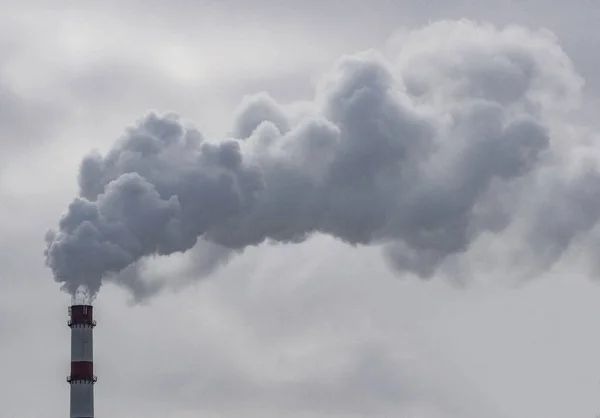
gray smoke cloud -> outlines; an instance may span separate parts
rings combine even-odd
[[[313,102],[299,106],[281,104],[265,93],[245,98],[237,111],[230,138],[212,142],[175,114],[149,113],[128,129],[105,156],[93,151],[82,160],[79,176],[80,196],[73,201],[55,229],[46,233],[46,263],[71,295],[83,287],[93,298],[104,280],[115,280],[141,299],[159,291],[165,283],[146,284],[142,279],[143,263],[153,257],[189,252],[193,255],[190,280],[207,274],[245,248],[267,242],[299,243],[316,233],[328,234],[352,245],[382,245],[394,268],[428,279],[455,258],[466,257],[482,236],[518,234],[519,249],[530,264],[549,269],[576,239],[598,224],[600,177],[595,161],[578,170],[577,140],[563,136],[566,113],[577,106],[583,82],[551,33],[512,26],[500,29],[467,21],[452,22],[442,21],[395,37],[387,55],[373,51],[342,57],[318,86]]]

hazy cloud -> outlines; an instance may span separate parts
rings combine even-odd
[[[83,198],[59,226],[100,225],[111,241],[94,241],[93,228],[80,227],[81,236],[121,264],[150,248],[177,248],[191,230],[177,227],[177,220],[193,220],[195,228],[225,215],[199,199],[212,191],[236,211],[206,230],[190,250],[168,256],[143,256],[118,273],[108,273],[97,306],[96,407],[97,415],[285,418],[594,416],[597,412],[598,288],[587,279],[597,272],[597,141],[594,98],[597,93],[595,46],[600,37],[595,25],[600,9],[588,1],[427,1],[273,2],[109,1],[74,5],[27,0],[4,5],[0,23],[0,321],[1,415],[68,415],[69,330],[66,326],[67,295],[61,293],[44,264],[42,235],[72,202],[79,176]],[[462,283],[471,271],[477,282],[463,293],[448,289],[440,279],[449,274]],[[493,278],[509,282],[544,278],[514,291],[482,284]],[[193,193],[193,199],[173,204],[167,188],[176,186]],[[382,262],[380,246],[399,268],[397,276]],[[410,271],[439,280],[402,280]],[[253,196],[244,180],[249,174],[259,187]],[[241,245],[281,240],[294,245]],[[370,242],[370,246],[344,244],[332,233],[352,242]],[[496,25],[455,21],[465,16]],[[23,394],[35,393],[38,402],[27,402]],[[82,154],[98,147],[81,166]],[[194,186],[198,177],[205,179],[203,190]],[[372,46],[382,50],[355,54]],[[590,127],[574,126],[584,119]]]

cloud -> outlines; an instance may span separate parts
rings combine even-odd
[[[579,263],[564,263],[564,287],[543,281],[517,293],[506,292],[494,307],[479,287],[468,292],[450,292],[437,282],[425,284],[394,280],[381,262],[378,247],[354,248],[326,239],[331,245],[319,245],[319,233],[302,244],[245,248],[243,254],[203,238],[189,251],[164,258],[145,257],[115,276],[110,275],[98,305],[97,408],[98,415],[240,416],[305,418],[363,416],[449,417],[492,416],[493,406],[473,411],[475,403],[486,399],[456,376],[467,372],[479,388],[516,416],[595,414],[594,361],[598,346],[593,329],[597,296],[593,286],[573,279],[582,275]],[[75,168],[83,150],[97,146],[105,159],[107,146],[125,125],[152,106],[190,116],[206,142],[227,129],[221,122],[245,93],[267,89],[273,96],[248,97],[237,113],[243,115],[245,106],[275,104],[265,123],[254,136],[272,134],[277,141],[311,119],[340,128],[324,110],[330,93],[336,85],[336,66],[315,94],[307,89],[306,67],[317,68],[332,55],[322,45],[336,36],[346,52],[379,44],[378,35],[422,12],[393,1],[387,14],[373,1],[359,11],[344,2],[342,13],[326,2],[315,9],[303,2],[302,15],[279,2],[269,11],[274,19],[256,23],[278,43],[266,45],[251,37],[245,27],[230,19],[213,20],[237,37],[232,41],[247,51],[240,57],[220,33],[200,32],[210,18],[195,5],[165,6],[162,13],[144,30],[138,8],[104,1],[85,8],[102,8],[112,19],[100,21],[58,9],[51,13],[27,10],[31,25],[19,37],[30,40],[17,51],[28,58],[12,67],[17,78],[2,78],[26,116],[15,131],[42,130],[42,135],[11,136],[12,148],[4,148],[0,197],[2,316],[4,413],[62,416],[68,413],[68,329],[65,324],[66,300],[41,268],[43,243],[39,238],[45,227],[53,224],[70,201],[76,181]],[[453,39],[449,51],[427,30],[412,31],[416,55],[430,38],[434,46],[420,62],[399,48],[392,56],[369,55],[391,72],[394,85],[438,130],[454,123],[449,116],[457,100],[497,101],[508,115],[528,113],[545,128],[551,144],[542,154],[544,164],[511,181],[492,181],[477,198],[474,229],[488,231],[473,237],[466,252],[445,258],[437,273],[478,268],[478,279],[504,274],[504,265],[537,277],[532,265],[545,269],[558,257],[576,256],[582,247],[594,252],[595,201],[595,137],[584,148],[575,143],[580,134],[565,125],[564,111],[577,101],[579,80],[567,61],[549,82],[572,86],[543,100],[530,96],[522,113],[519,95],[528,85],[510,59],[501,60],[496,72],[494,48],[476,47],[482,57],[477,64],[465,59],[467,77],[450,76],[453,56],[467,57],[460,45],[497,38],[498,28],[464,24],[461,37],[452,38],[454,24],[436,26],[436,38]],[[543,4],[534,9],[536,22],[514,12],[514,2],[493,11],[495,21],[520,19],[536,25],[550,12],[556,20],[581,18],[557,34],[572,58],[585,56],[595,69],[589,47],[593,42],[593,15],[589,8]],[[181,45],[180,33],[195,44],[207,40],[219,54],[218,66],[204,48],[174,48],[210,62],[211,76],[202,83],[189,82],[190,67],[172,72],[183,62],[150,52],[135,62],[142,45]],[[409,246],[385,249],[415,269],[437,263],[438,251],[413,260]],[[309,60],[282,31],[295,19],[312,23],[299,42],[316,57]],[[60,133],[43,125],[45,111],[30,112],[46,99],[54,109],[68,110],[64,119],[56,118]],[[122,281],[145,307],[129,307],[111,281]],[[421,330],[430,333],[430,343],[439,349],[429,356],[421,345],[406,347]],[[358,413],[390,398],[391,387],[402,391],[379,415]],[[454,164],[438,171],[436,179],[461,166],[461,135],[450,138],[457,147]],[[456,4],[433,5],[425,17],[445,14],[462,15]],[[87,40],[80,51],[51,47],[56,36],[65,41]],[[23,375],[23,360],[38,372],[36,382]],[[38,392],[42,403],[24,402],[20,393]],[[435,358],[458,362],[453,370],[436,367]],[[441,135],[437,130],[430,147],[421,151],[435,155]],[[467,2],[470,16],[491,4]],[[128,24],[128,30],[105,31],[119,20]],[[420,72],[431,72],[430,88],[424,90]],[[238,138],[245,162],[249,143],[255,140]],[[540,58],[557,42],[551,37],[539,50]],[[508,45],[528,44],[529,30]],[[317,180],[328,167],[325,163],[310,174]],[[240,70],[252,59],[256,75]],[[235,117],[231,136],[247,137],[247,131],[235,131]],[[298,67],[293,79],[286,77],[287,67]],[[87,37],[95,26],[103,39]],[[302,161],[321,161],[308,152]],[[178,118],[185,131],[192,130],[184,118]],[[121,41],[118,45],[103,42],[113,36]],[[273,118],[283,114],[287,129]],[[210,273],[213,279],[189,286]],[[287,102],[298,97],[310,100],[299,104]],[[39,356],[39,341],[44,341],[45,355]],[[365,390],[360,378],[375,382]],[[251,132],[260,125],[248,118]],[[364,406],[356,393],[366,391]],[[3,26],[4,39],[14,38]]]
[[[494,409],[470,382],[441,354],[447,349],[436,340],[424,341],[418,337],[430,326],[425,314],[447,309],[447,304],[428,291],[425,303],[412,291],[423,286],[401,286],[377,260],[379,256],[375,248],[365,251],[337,244],[332,238],[317,237],[300,245],[250,249],[244,256],[236,258],[212,280],[177,294],[164,294],[144,307],[109,309],[119,304],[115,285],[104,288],[97,306],[103,317],[98,329],[104,340],[111,340],[110,350],[106,345],[97,361],[101,366],[98,399],[110,399],[124,408],[167,409],[182,415],[196,413],[236,416],[242,411],[251,416],[323,417],[328,416],[397,416],[447,417],[496,416]],[[139,324],[134,334],[129,327],[117,326],[125,314],[129,323]],[[130,359],[125,363],[113,360],[113,356]],[[140,378],[134,381],[126,377],[136,373]],[[167,316],[170,325],[162,327]]]
[[[47,142],[59,130],[60,126],[66,119],[66,110],[46,97],[29,97],[18,89],[13,87],[5,77],[0,83],[0,132],[0,177],[4,165],[18,153],[31,148],[36,149]],[[4,67],[6,63],[10,58],[8,51],[0,49],[0,60],[4,60]],[[3,67],[0,63],[0,75],[4,75]],[[36,123],[31,123],[31,119],[35,119]]]

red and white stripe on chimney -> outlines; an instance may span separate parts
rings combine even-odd
[[[94,374],[93,359],[93,330],[96,324],[93,318],[93,307],[90,305],[74,305],[69,308],[69,318],[68,325],[71,330],[71,372],[67,379],[70,384],[70,418],[94,418],[94,384],[97,378]]]

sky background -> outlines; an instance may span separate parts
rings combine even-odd
[[[97,416],[162,417],[384,417],[431,418],[454,417],[594,417],[600,410],[600,333],[596,324],[600,314],[600,286],[587,270],[566,264],[523,283],[481,275],[464,288],[437,277],[427,282],[393,273],[377,248],[353,248],[324,236],[316,236],[301,244],[252,248],[209,277],[175,291],[168,291],[136,306],[127,292],[109,283],[95,301],[98,326],[95,333],[96,409]],[[330,69],[340,56],[368,49],[386,50],[394,34],[415,30],[435,20],[468,18],[497,25],[515,24],[551,30],[585,82],[582,105],[569,121],[599,130],[595,117],[600,90],[596,46],[600,44],[600,6],[594,1],[519,0],[329,1],[108,1],[83,4],[79,2],[0,2],[0,250],[0,417],[68,416],[69,329],[66,324],[69,300],[44,266],[44,232],[54,225],[77,192],[77,172],[82,156],[94,147],[105,152],[125,128],[151,109],[179,112],[209,137],[217,138],[230,132],[235,111],[244,96],[265,90],[282,103],[312,99],[319,76]]]

